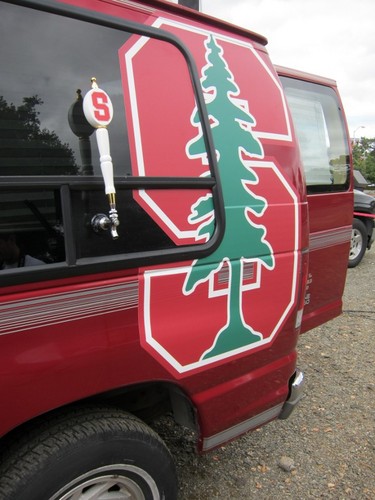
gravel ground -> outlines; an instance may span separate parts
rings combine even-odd
[[[158,431],[163,435],[176,460],[180,484],[180,500],[241,499],[308,499],[313,498],[375,500],[375,387],[374,368],[375,332],[375,249],[371,249],[357,268],[348,270],[344,301],[344,313],[338,318],[301,336],[299,347],[299,367],[305,372],[305,397],[290,418],[285,421],[275,421],[215,451],[203,456],[196,456],[194,449],[193,435],[167,421],[157,423]]]

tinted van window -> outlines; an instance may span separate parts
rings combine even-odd
[[[189,163],[185,148],[174,148],[168,133],[160,134],[157,142],[153,140],[153,132],[159,125],[158,116],[167,109],[170,127],[179,131],[180,116],[172,105],[168,78],[175,69],[168,61],[178,61],[178,73],[183,79],[183,89],[176,88],[173,96],[177,103],[188,99],[190,106],[188,120],[197,100],[197,81],[194,89],[189,71],[192,65],[175,44],[147,35],[147,26],[138,25],[141,36],[123,30],[124,21],[115,29],[80,20],[1,2],[0,7],[0,42],[5,50],[0,51],[1,76],[0,97],[0,229],[2,284],[14,284],[13,275],[21,282],[79,274],[122,269],[161,261],[178,260],[177,255],[195,257],[207,249],[206,240],[195,238],[197,229],[187,222],[191,210],[185,199],[211,197],[216,180],[209,174],[203,178],[198,171],[181,168],[181,159]],[[110,207],[104,188],[95,129],[89,125],[82,111],[82,99],[91,88],[92,77],[111,99],[114,112],[108,127],[110,150],[115,175],[116,205],[120,222],[119,239],[112,239],[109,231],[93,223],[107,216]],[[137,37],[151,44],[155,62],[151,78],[149,65],[132,61],[139,71],[131,80],[133,93],[145,98],[142,127],[150,134],[147,155],[141,139],[137,141],[138,152],[152,168],[142,171],[130,157],[127,122],[134,132],[134,124],[126,112],[124,103],[130,72],[124,53]],[[184,227],[182,231],[164,214],[167,209],[174,215],[180,212]],[[8,258],[10,246],[19,248],[16,253],[29,258]],[[214,214],[214,202],[209,206]]]

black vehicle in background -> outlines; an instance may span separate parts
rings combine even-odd
[[[358,189],[354,189],[354,208],[352,232],[348,266],[350,268],[356,267],[361,261],[367,249],[369,250],[374,240],[374,227],[375,201],[375,197],[369,195]]]

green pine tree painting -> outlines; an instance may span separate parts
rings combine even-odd
[[[267,208],[266,200],[252,193],[250,186],[259,182],[256,173],[244,165],[244,156],[260,159],[264,157],[262,145],[251,129],[256,125],[255,119],[236,98],[240,91],[225,60],[223,50],[212,35],[205,43],[207,65],[203,68],[201,81],[211,126],[222,184],[226,221],[226,227],[224,237],[220,245],[210,256],[194,261],[185,279],[184,294],[192,294],[198,285],[206,281],[226,263],[229,267],[228,299],[227,306],[227,322],[218,333],[212,346],[202,355],[203,359],[218,356],[227,352],[249,345],[262,339],[262,334],[256,331],[246,324],[242,312],[242,297],[243,267],[245,261],[256,260],[268,269],[274,269],[274,259],[271,245],[266,240],[266,231],[263,225],[253,223],[249,215],[261,216]],[[199,199],[192,207],[189,222],[199,223],[198,238],[209,237],[213,232],[215,223],[211,194]],[[203,163],[207,157],[198,113],[195,108],[191,121],[199,130],[199,134],[187,144],[187,155],[192,158],[201,157]]]

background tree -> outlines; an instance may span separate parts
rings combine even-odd
[[[226,219],[226,227],[224,237],[220,246],[212,255],[194,262],[185,280],[184,289],[185,293],[192,293],[199,284],[206,281],[226,263],[229,267],[227,323],[218,333],[212,347],[204,354],[204,358],[215,356],[259,341],[262,337],[261,333],[255,331],[245,323],[242,312],[242,293],[243,265],[246,260],[256,260],[269,269],[273,269],[274,263],[271,246],[265,239],[266,233],[265,228],[252,222],[251,217],[263,215],[267,205],[266,200],[252,193],[250,186],[258,182],[258,178],[254,171],[245,165],[246,158],[263,158],[264,154],[261,142],[252,134],[252,128],[256,123],[254,118],[247,109],[236,100],[239,90],[223,56],[223,50],[212,37],[206,41],[206,58],[208,63],[203,69],[202,87],[204,92],[216,150],[222,186]],[[191,222],[200,222],[198,236],[209,238],[214,228],[214,217],[211,194],[199,199],[192,207]],[[201,157],[202,161],[206,161],[206,152],[197,110],[191,119],[200,132],[187,146],[188,155],[193,158]]]
[[[0,138],[2,145],[0,157],[0,175],[72,175],[77,173],[77,167],[74,154],[67,144],[63,144],[55,132],[41,127],[37,106],[43,105],[43,101],[37,95],[29,97],[24,97],[21,106],[16,106],[12,103],[8,104],[4,98],[0,95]]]
[[[353,164],[354,168],[360,170],[364,176],[371,184],[375,183],[375,138],[369,138],[363,137],[357,141],[354,142],[353,149]]]

